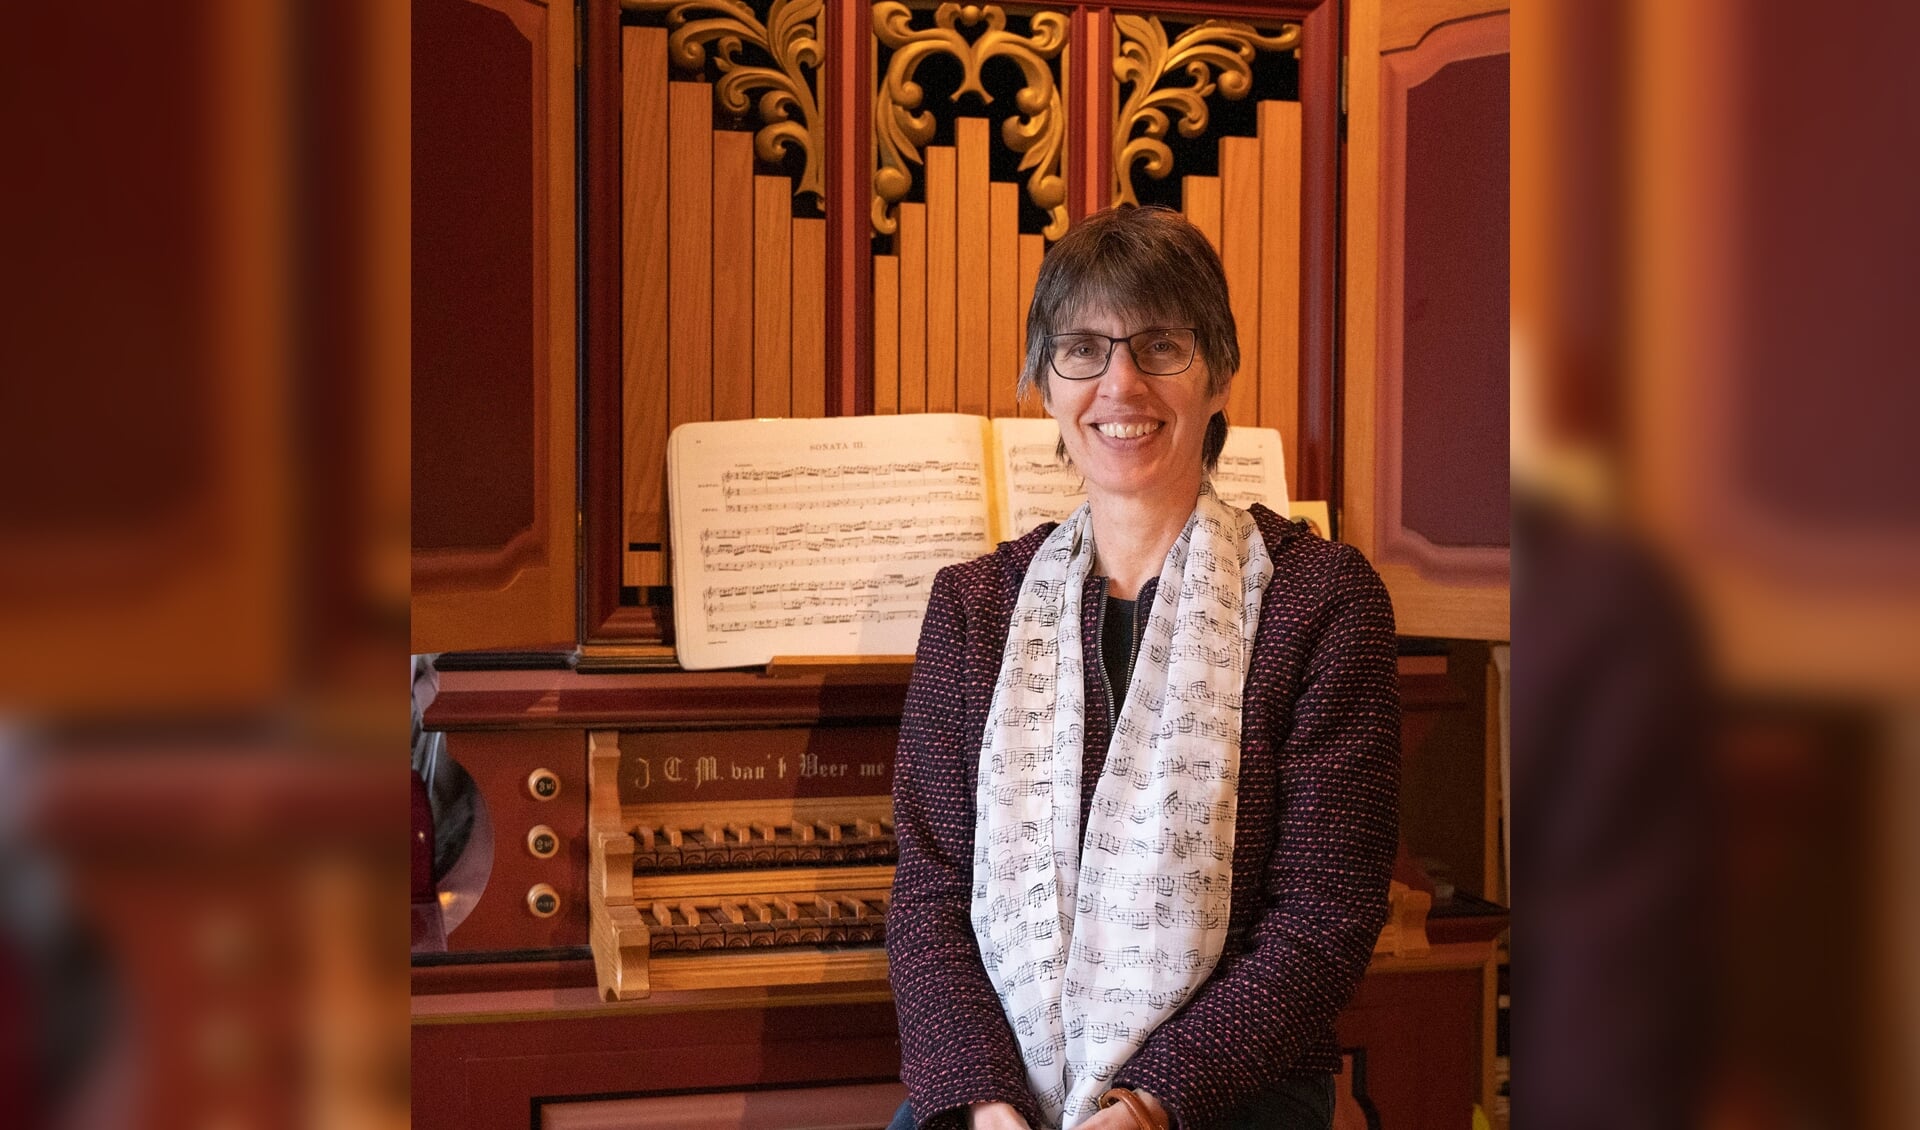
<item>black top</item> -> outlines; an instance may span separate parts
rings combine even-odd
[[[1138,601],[1117,598],[1103,593],[1103,619],[1101,635],[1102,659],[1109,687],[1112,715],[1116,719],[1124,705],[1145,624],[1139,613]]]

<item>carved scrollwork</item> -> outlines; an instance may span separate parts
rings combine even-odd
[[[1244,98],[1252,87],[1251,67],[1257,50],[1280,51],[1298,48],[1301,40],[1301,25],[1286,23],[1278,33],[1266,35],[1250,25],[1236,21],[1210,20],[1194,25],[1170,41],[1159,18],[1117,14],[1113,17],[1119,38],[1113,66],[1117,87],[1129,89],[1112,134],[1115,201],[1137,204],[1131,170],[1138,163],[1151,178],[1162,179],[1172,170],[1173,154],[1165,140],[1172,115],[1177,115],[1180,135],[1191,138],[1206,132],[1208,117],[1207,98],[1217,91],[1228,100]],[[1192,85],[1161,87],[1161,82],[1177,72],[1185,72]],[[1144,133],[1133,135],[1144,124]]]
[[[934,28],[911,28],[912,13],[905,3],[875,3],[871,20],[876,37],[894,51],[876,96],[873,119],[878,161],[873,179],[872,227],[880,234],[893,234],[899,226],[895,207],[908,194],[913,180],[908,165],[922,163],[921,151],[935,134],[933,112],[920,109],[924,92],[913,76],[923,60],[936,55],[952,55],[962,66],[963,80],[953,98],[971,92],[989,104],[993,101],[981,82],[981,65],[994,56],[1009,59],[1020,68],[1024,82],[1014,101],[1017,114],[1002,121],[1002,143],[1021,156],[1017,169],[1028,174],[1027,193],[1034,204],[1049,215],[1046,238],[1057,239],[1067,228],[1066,186],[1062,171],[1066,125],[1062,100],[1049,63],[1067,43],[1069,20],[1065,14],[1041,10],[1030,17],[1030,34],[1023,36],[1006,30],[1006,13],[997,5],[942,3],[934,12]],[[985,23],[985,29],[970,41],[958,29]]]
[[[824,124],[805,70],[817,71],[825,56],[817,28],[824,0],[774,0],[764,26],[749,3],[738,0],[620,0],[623,11],[667,14],[669,59],[681,70],[703,71],[710,55],[720,75],[715,85],[715,98],[730,113],[743,116],[755,109],[760,124],[754,135],[756,153],[762,161],[776,162],[795,150],[801,155],[804,166],[794,195],[811,194],[824,203]],[[739,58],[744,45],[752,45],[772,60],[773,66],[750,64]]]

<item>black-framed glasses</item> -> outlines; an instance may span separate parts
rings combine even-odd
[[[1091,333],[1067,333],[1048,336],[1045,340],[1049,360],[1054,372],[1066,380],[1088,380],[1102,376],[1109,366],[1113,349],[1123,343],[1128,345],[1136,368],[1145,375],[1168,376],[1185,372],[1191,365],[1195,354],[1196,332],[1192,327],[1171,329],[1149,329],[1123,338]]]

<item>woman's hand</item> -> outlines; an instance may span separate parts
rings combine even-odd
[[[971,1105],[969,1112],[971,1130],[1030,1130],[1028,1123],[1015,1107],[1005,1102],[982,1102]]]

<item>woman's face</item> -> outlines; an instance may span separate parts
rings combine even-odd
[[[1137,367],[1127,343],[1114,344],[1106,372],[1094,379],[1072,381],[1049,370],[1047,408],[1057,423],[1071,461],[1085,479],[1090,497],[1170,497],[1185,503],[1197,494],[1202,476],[1202,453],[1208,420],[1225,406],[1227,392],[1208,393],[1210,375],[1204,358],[1196,355],[1186,371],[1166,376],[1145,375]],[[1114,339],[1158,328],[1175,329],[1097,309],[1084,312],[1058,332],[1098,333]]]

